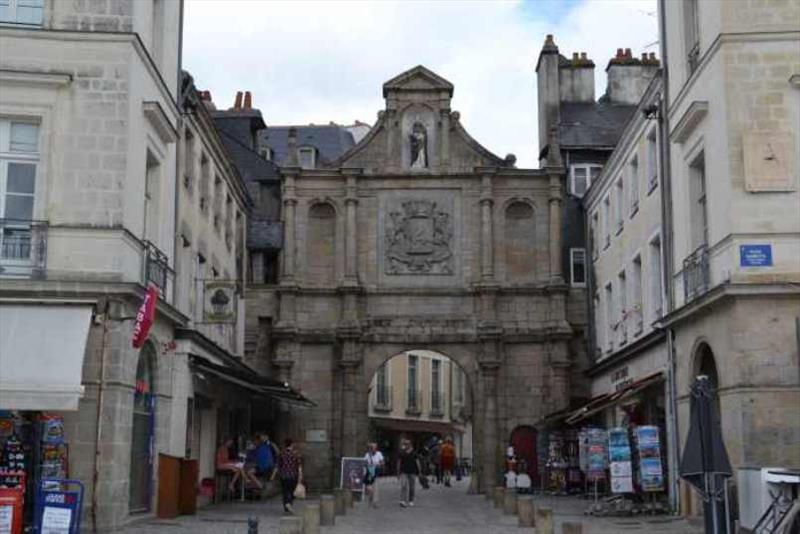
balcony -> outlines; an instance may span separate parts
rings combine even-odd
[[[0,276],[5,277],[32,278],[43,278],[46,267],[48,223],[44,221],[12,219],[0,219]]]
[[[443,391],[435,389],[431,391],[431,400],[430,417],[444,417],[444,404]]]
[[[421,390],[410,388],[407,391],[407,399],[406,414],[409,415],[419,416],[422,411],[422,394]]]
[[[169,259],[167,255],[159,249],[150,241],[143,241],[145,258],[143,279],[146,285],[153,284],[161,289],[162,293],[166,291],[169,280],[173,277],[174,273],[169,264]]]
[[[710,276],[708,246],[704,244],[699,247],[686,258],[683,262],[683,273],[684,303],[688,303],[708,291],[710,283]]]
[[[392,386],[380,385],[376,387],[375,399],[373,403],[373,410],[377,412],[391,412],[393,404],[393,395]]]

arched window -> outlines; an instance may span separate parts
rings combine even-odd
[[[311,285],[330,286],[335,284],[336,212],[332,205],[325,203],[317,203],[310,208],[308,221],[307,244],[307,282]]]
[[[147,342],[140,352],[137,367],[134,394],[130,473],[129,502],[129,512],[149,511],[150,507],[152,490],[153,450],[152,444],[154,425],[154,401],[155,369],[156,353],[151,342]]]
[[[524,202],[516,201],[508,206],[505,213],[505,256],[506,278],[510,283],[530,282],[535,276],[535,258],[534,211],[530,204]]]

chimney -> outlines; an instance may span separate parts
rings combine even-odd
[[[252,109],[252,96],[250,91],[246,91],[244,95],[244,104],[243,108],[247,110]]]
[[[560,60],[559,49],[555,42],[552,34],[548,34],[541,49],[536,67],[537,88],[538,124],[538,134],[539,152],[547,145],[549,127],[557,123],[560,112],[559,66]]]
[[[288,167],[298,167],[299,165],[297,150],[297,135],[296,128],[291,127],[288,132],[287,150],[288,152],[287,159],[285,165]]]
[[[242,106],[242,100],[243,94],[241,91],[237,91],[234,105],[233,110],[237,110],[235,111],[241,110]]]
[[[660,64],[654,53],[641,53],[641,59],[634,57],[630,48],[618,48],[616,56],[610,60],[606,69],[607,75],[607,87],[606,94],[610,102],[621,104],[635,105],[639,103],[652,78],[656,75]]]
[[[559,66],[559,94],[560,102],[581,103],[592,103],[595,101],[594,82],[594,64],[592,60],[588,58],[586,52],[573,52],[572,59],[568,62],[562,62]]]

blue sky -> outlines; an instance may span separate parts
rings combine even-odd
[[[372,124],[383,105],[381,83],[420,63],[455,84],[452,108],[461,112],[461,120],[472,136],[497,155],[516,154],[519,167],[537,167],[535,63],[546,34],[553,33],[563,55],[584,51],[595,61],[596,97],[602,94],[605,84],[605,66],[617,48],[631,48],[635,54],[658,51],[656,46],[645,47],[657,41],[656,0],[591,0],[477,1],[343,2],[232,0],[187,0],[184,41],[184,67],[194,75],[198,87],[210,90],[218,107],[231,107],[236,90],[250,90],[268,125],[364,121]]]

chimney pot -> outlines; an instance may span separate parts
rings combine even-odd
[[[246,91],[244,95],[244,109],[251,109],[252,107],[252,96],[250,91]]]
[[[241,91],[237,91],[235,99],[234,108],[234,110],[240,110],[242,106],[242,100],[243,94]]]

